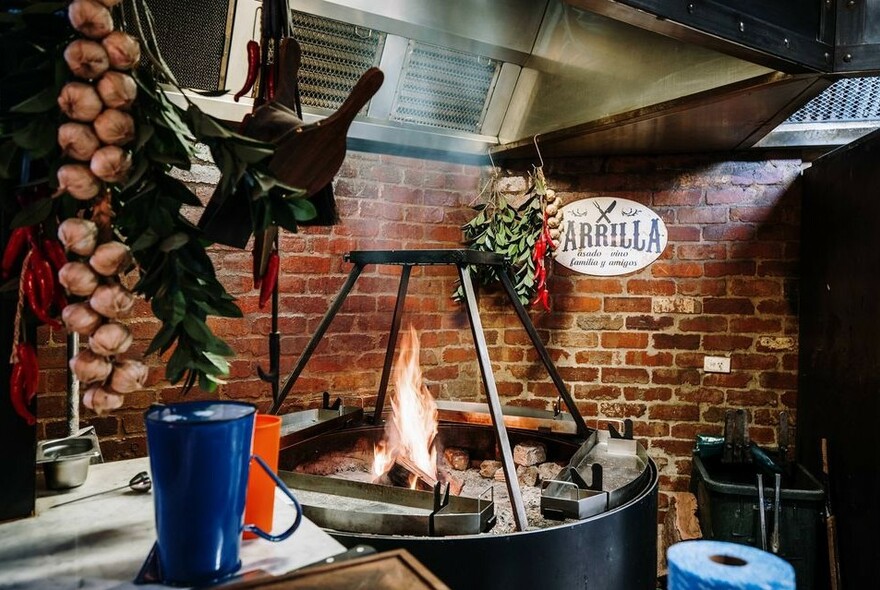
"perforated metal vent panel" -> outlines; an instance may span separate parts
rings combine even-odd
[[[391,119],[396,121],[478,133],[483,119],[490,92],[500,69],[500,63],[483,57],[413,41],[410,41],[400,83],[391,113]]]
[[[228,49],[231,32],[231,19],[234,3],[229,0],[190,0],[183,2],[176,0],[144,0],[153,16],[158,45],[163,57],[181,86],[185,87],[208,90],[222,89],[224,85],[225,55]],[[123,8],[126,21],[133,27],[135,20],[131,3],[125,1]],[[149,62],[143,57],[141,63],[145,68]]]
[[[302,63],[299,76],[301,100],[303,106],[332,110],[336,110],[344,101],[361,75],[370,67],[378,65],[385,38],[385,33],[293,10],[294,34],[300,44],[302,52]]]
[[[791,123],[828,122],[851,122],[871,120],[880,120],[880,78],[876,77],[843,79],[836,82],[793,114],[787,122]]]

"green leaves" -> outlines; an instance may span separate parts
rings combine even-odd
[[[533,300],[536,292],[535,265],[532,256],[534,246],[543,227],[543,216],[541,196],[546,190],[542,179],[540,185],[534,178],[522,204],[515,209],[506,197],[495,188],[497,177],[493,177],[488,187],[489,195],[486,202],[474,207],[478,214],[462,227],[465,245],[474,250],[497,253],[506,257],[513,271],[514,285],[518,297],[524,306]],[[500,280],[493,267],[477,266],[471,270],[481,284],[488,285]],[[459,285],[453,295],[454,300],[461,300],[464,294]]]

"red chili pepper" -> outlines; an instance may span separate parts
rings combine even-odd
[[[32,233],[30,227],[19,227],[12,231],[3,254],[2,261],[2,275],[3,279],[7,279],[10,275],[16,263],[25,251],[25,247]]]
[[[55,239],[49,238],[44,238],[42,242],[42,251],[44,255],[49,261],[56,272],[68,262],[66,254],[60,242]]]
[[[13,365],[10,378],[10,396],[13,408],[20,417],[25,420],[27,424],[32,426],[36,423],[36,419],[28,407],[28,403],[26,400],[27,393],[26,388],[27,387],[25,369],[22,363],[18,362]]]
[[[25,399],[28,404],[32,401],[36,394],[39,384],[39,365],[35,348],[32,344],[25,342],[19,342],[16,348],[18,359],[18,364],[22,365],[24,373],[24,380],[23,378]]]
[[[27,268],[23,269],[24,293],[29,306],[34,314],[40,321],[58,329],[62,328],[60,322],[50,317],[48,309],[51,304],[52,291],[48,291],[48,300],[43,293],[43,287],[38,275],[33,266],[29,264]],[[48,304],[44,305],[44,301],[48,301]]]
[[[269,256],[266,272],[263,276],[259,300],[259,308],[263,309],[270,299],[273,292],[276,286],[279,272],[280,260],[277,251],[273,251]]]
[[[234,96],[234,101],[238,102],[241,97],[250,92],[253,87],[259,73],[260,57],[260,46],[257,41],[251,40],[247,44],[247,52],[248,68],[245,82],[242,88]]]

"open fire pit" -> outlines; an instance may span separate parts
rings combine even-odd
[[[399,264],[403,272],[374,416],[325,401],[322,409],[283,415],[280,475],[299,496],[305,514],[347,547],[365,543],[380,551],[405,548],[453,588],[525,588],[655,589],[656,576],[657,468],[626,428],[625,434],[589,431],[513,289],[506,263],[501,257],[468,251],[402,251],[398,252],[353,252],[346,258],[356,264],[348,280],[303,353],[291,375],[275,399],[276,412],[366,264]],[[416,333],[405,334],[394,370],[394,388],[388,414],[384,409],[410,267],[422,264],[454,264],[458,268],[488,404],[437,403],[422,383],[418,365],[419,349]],[[570,414],[501,407],[468,269],[473,264],[498,265],[505,290]]]

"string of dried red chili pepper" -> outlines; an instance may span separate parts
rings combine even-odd
[[[280,262],[280,258],[276,250],[269,255],[266,271],[262,278],[259,299],[259,309],[264,308],[271,298],[273,292],[277,283],[279,272]]]

